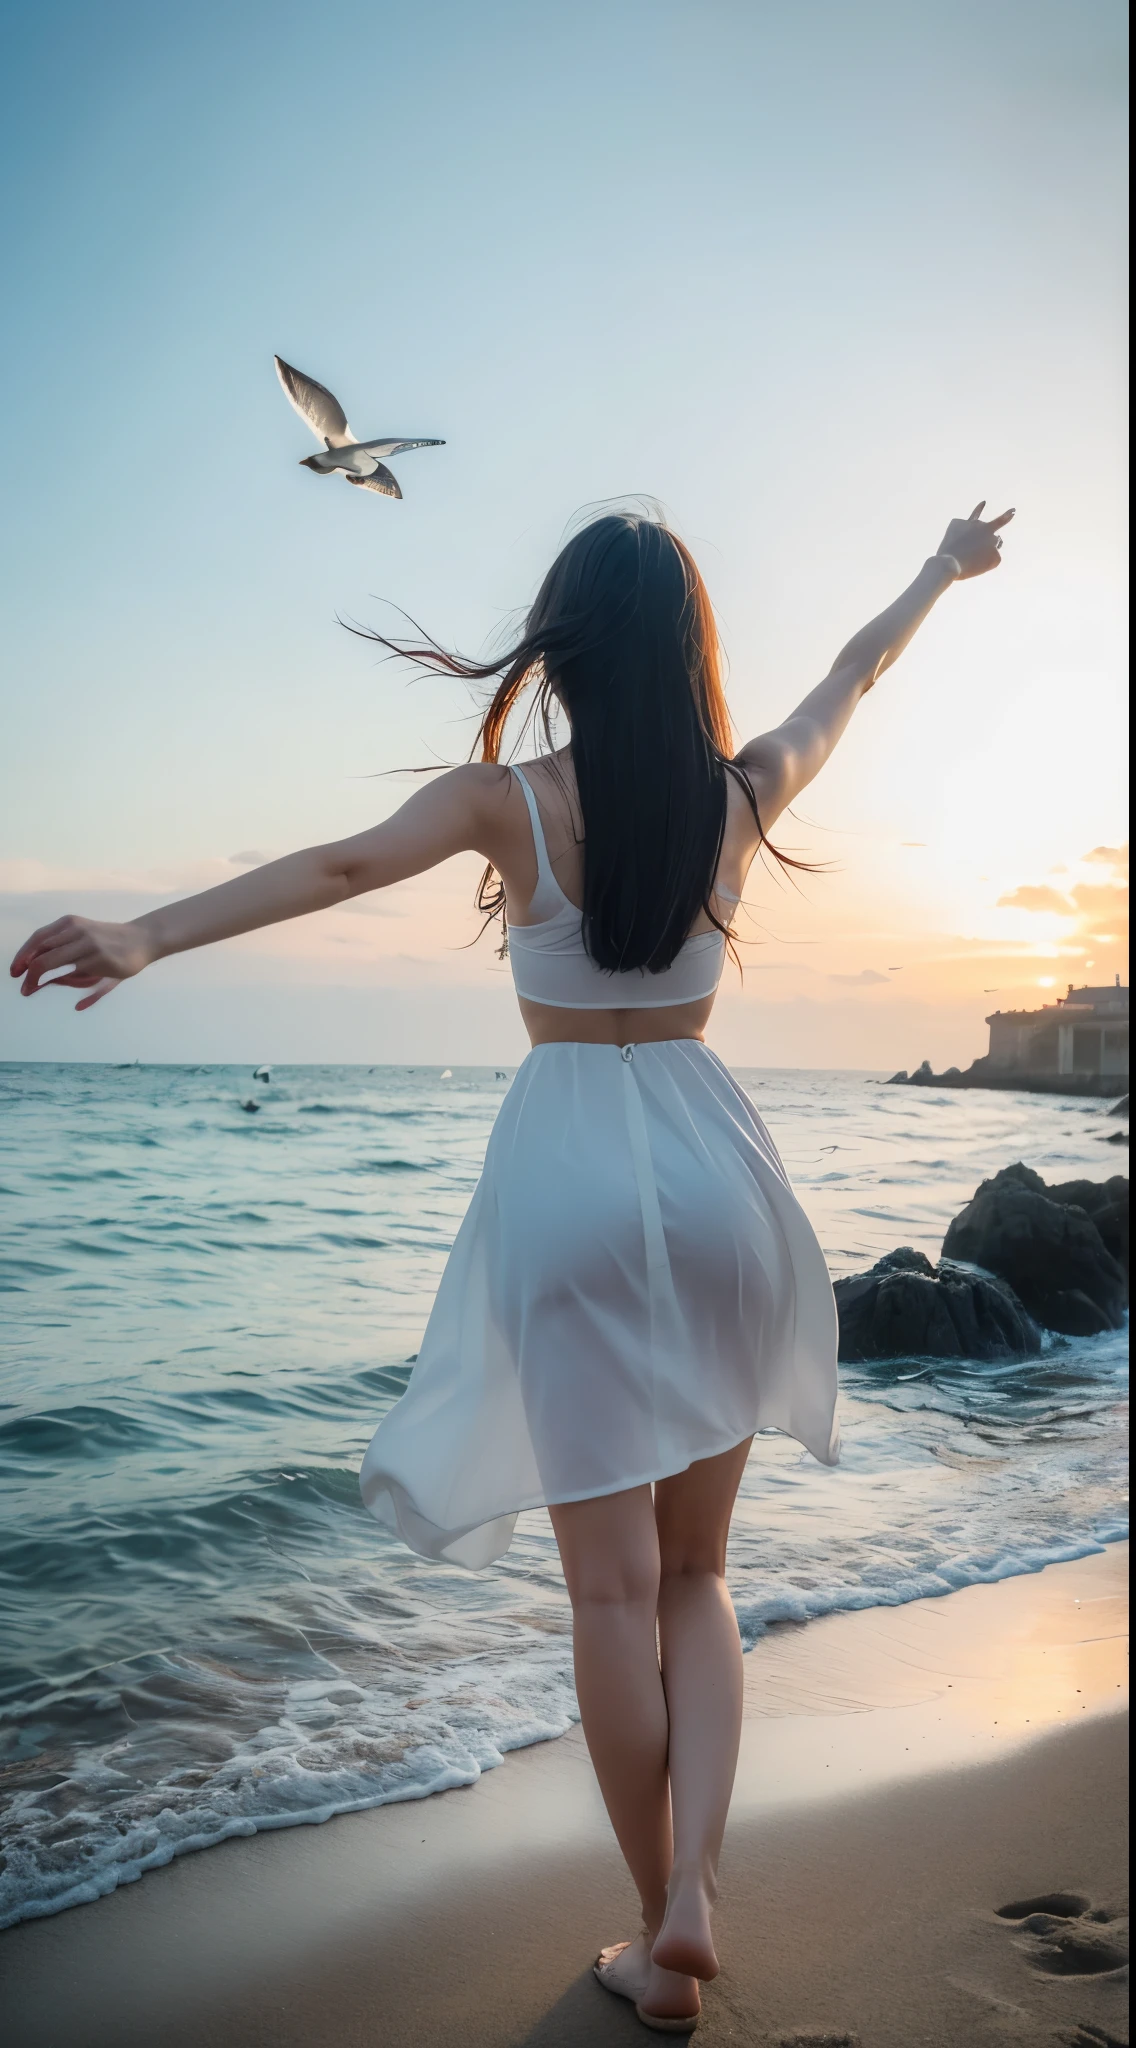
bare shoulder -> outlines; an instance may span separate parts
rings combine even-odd
[[[470,762],[450,771],[455,787],[459,787],[473,801],[499,805],[508,795],[514,781],[509,767],[501,763]]]
[[[466,820],[470,844],[496,865],[509,859],[515,839],[523,842],[527,824],[526,806],[519,786],[509,767],[498,763],[468,763],[441,778],[438,787],[445,785],[449,798]]]
[[[471,821],[491,820],[501,814],[507,803],[513,779],[508,768],[499,764],[470,762],[444,771],[429,786],[443,803],[459,811]]]

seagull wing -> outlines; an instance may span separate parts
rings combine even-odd
[[[347,481],[352,485],[377,492],[396,499],[401,499],[403,495],[395,476],[380,462],[373,473],[365,477],[348,474]]]
[[[379,458],[385,458],[408,450],[426,447],[445,445],[444,440],[434,439],[413,439],[393,437],[386,437],[360,442],[359,446]]]
[[[275,356],[274,360],[278,378],[293,408],[305,420],[317,437],[331,447],[341,447],[352,443],[354,438],[340,403],[328,389]]]

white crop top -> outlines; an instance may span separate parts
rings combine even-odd
[[[537,866],[537,884],[529,907],[537,922],[508,927],[509,954],[517,996],[554,1007],[574,1009],[658,1008],[705,999],[716,992],[724,965],[725,939],[717,929],[687,938],[670,966],[655,974],[641,967],[613,973],[598,966],[585,949],[581,910],[567,898],[553,874],[535,795],[522,770],[511,769],[523,792],[531,820]]]

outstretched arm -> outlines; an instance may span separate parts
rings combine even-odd
[[[927,561],[913,582],[892,605],[856,633],[838,654],[829,673],[778,728],[750,742],[736,758],[752,785],[763,827],[767,829],[827,762],[860,700],[903,651],[950,583],[982,574],[999,565],[1001,542],[999,531],[1013,516],[1012,510],[991,521],[981,520],[982,502],[968,520],[951,520],[939,552]]]
[[[160,958],[336,905],[356,896],[416,875],[467,849],[494,852],[501,791],[508,773],[477,764],[453,770],[418,791],[382,824],[343,841],[301,850],[220,885],[118,925],[67,915],[33,933],[13,959],[10,974],[23,977],[22,994],[33,995],[53,975],[51,985],[90,990],[75,1008],[86,1010],[124,980]]]

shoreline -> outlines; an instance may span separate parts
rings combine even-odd
[[[707,1990],[700,2041],[778,2041],[805,2027],[851,2030],[869,2048],[1059,2040],[1057,2023],[1119,2026],[1115,1972],[1055,1977],[1030,1960],[1030,1940],[996,1914],[1007,1900],[1057,1890],[1081,1892],[1096,1910],[1118,1911],[1124,1851],[1118,1777],[1124,1733],[1127,1544],[1104,1553],[931,1599],[776,1628],[747,1657],[743,1748],[723,1863],[722,1978]],[[496,2048],[646,2039],[632,2014],[591,1982],[589,1960],[602,1943],[635,1931],[634,1901],[602,1811],[579,1728],[556,1741],[519,1751],[466,1790],[228,1843],[180,1860],[91,1905],[15,1927],[0,1938],[0,1966],[9,2048],[147,2048],[154,2040],[228,2048],[315,2048],[392,2037],[408,2048],[455,2040]]]

